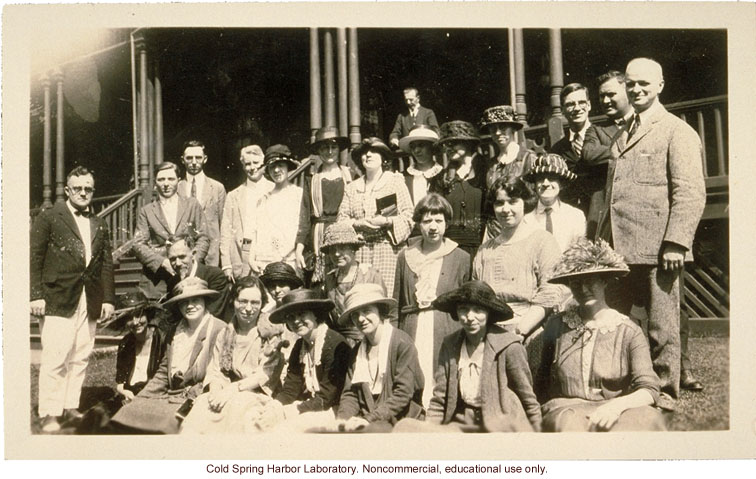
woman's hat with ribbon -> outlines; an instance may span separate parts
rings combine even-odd
[[[439,141],[440,137],[434,130],[425,125],[418,125],[411,130],[408,135],[399,140],[399,146],[401,150],[407,153],[411,153],[411,143],[418,141],[425,141],[435,145],[435,143]]]
[[[629,269],[622,256],[614,251],[607,242],[600,238],[593,242],[585,238],[580,238],[566,249],[562,255],[560,262],[556,265],[549,280],[550,283],[567,284],[574,279],[581,279],[593,275],[601,275],[610,278],[623,276],[629,273]]]
[[[368,305],[375,305],[379,310],[383,318],[389,316],[392,312],[396,310],[398,304],[396,300],[387,297],[384,288],[380,285],[372,283],[363,283],[354,285],[347,293],[344,299],[344,310],[338,321],[341,324],[348,324],[350,316],[354,311]]]
[[[166,307],[173,306],[184,300],[196,297],[214,297],[221,294],[217,291],[210,289],[206,281],[197,277],[189,277],[179,282],[173,289],[171,297],[162,304]]]
[[[351,153],[352,158],[355,163],[362,164],[362,154],[371,149],[380,152],[384,157],[384,159],[389,158],[393,158],[394,154],[391,150],[383,141],[376,137],[366,137],[362,141]]]
[[[455,290],[443,294],[436,298],[432,304],[433,308],[449,314],[454,320],[459,321],[457,314],[457,306],[461,304],[473,304],[487,309],[489,313],[488,318],[488,324],[507,320],[512,318],[514,314],[511,308],[503,301],[499,299],[493,289],[486,283],[482,281],[468,281]]]
[[[473,124],[465,121],[455,120],[442,124],[440,128],[440,137],[437,144],[442,145],[448,142],[460,141],[473,142],[477,144],[480,140],[477,130]]]
[[[292,171],[296,169],[300,164],[291,156],[291,152],[288,146],[281,144],[271,145],[266,151],[264,158],[264,164],[266,175],[270,167],[274,164],[280,162],[285,162],[289,166],[289,170]]]
[[[273,262],[266,265],[260,278],[260,279],[267,288],[271,283],[278,280],[288,285],[293,289],[299,288],[303,286],[303,282],[297,275],[293,267],[285,262]]]
[[[488,108],[484,111],[480,120],[480,125],[482,129],[491,125],[500,124],[507,126],[511,126],[516,131],[521,129],[525,126],[520,122],[516,120],[515,112],[513,107],[509,105],[499,105]]]
[[[274,310],[270,312],[269,318],[272,324],[280,324],[286,322],[290,314],[300,310],[313,311],[331,311],[336,305],[329,299],[324,297],[322,293],[318,290],[308,289],[297,289],[291,291],[284,296],[280,305]]]
[[[337,128],[333,126],[326,126],[317,130],[314,138],[310,146],[310,150],[312,154],[317,154],[317,151],[322,143],[331,141],[337,144],[340,150],[346,149],[349,145],[349,139],[344,136],[340,136]]]
[[[533,183],[538,175],[555,175],[565,180],[570,181],[575,179],[577,175],[570,171],[564,158],[558,154],[550,153],[539,155],[533,163],[529,171],[523,175],[523,180]]]

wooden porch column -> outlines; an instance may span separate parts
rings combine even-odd
[[[159,74],[159,64],[156,58],[155,60],[154,91],[154,111],[155,109],[154,123],[155,161],[156,164],[161,164],[164,160],[164,149],[163,126],[162,86]]]
[[[515,79],[515,93],[514,104],[517,120],[527,125],[526,87],[525,76],[524,46],[523,33],[522,29],[513,29],[513,40]]]
[[[337,126],[336,113],[335,73],[334,68],[333,36],[330,31],[326,31],[324,37],[324,57],[325,79],[325,126]]]
[[[311,136],[311,141],[314,140],[315,133],[322,125],[322,110],[321,79],[319,52],[319,47],[318,28],[310,28],[310,54],[309,58],[310,66],[310,114]]]
[[[149,160],[148,127],[147,118],[148,114],[147,91],[147,53],[145,40],[142,36],[135,40],[139,58],[139,89],[138,93],[139,111],[138,119],[139,127],[139,133],[138,137],[139,147],[139,187],[145,190],[144,202],[149,203],[152,171],[149,168]]]
[[[61,202],[65,201],[64,186],[65,176],[64,151],[64,101],[65,103],[63,85],[64,76],[62,70],[56,69],[53,75],[57,93],[56,102],[57,109],[56,128],[56,162],[55,171],[56,185],[55,190],[56,198],[56,202]]]
[[[52,206],[52,183],[51,128],[51,100],[50,91],[51,81],[49,76],[45,74],[42,79],[44,94],[44,113],[43,136],[43,177],[42,181],[43,185],[43,197],[42,208],[48,208]]]
[[[360,123],[360,99],[359,76],[358,40],[356,28],[350,28],[348,32],[349,42],[348,40],[349,80],[349,86],[348,90],[349,98],[349,113],[348,117],[349,129],[349,138],[352,145],[357,144],[361,142]]]
[[[337,28],[337,61],[338,83],[338,126],[340,135],[346,135],[348,130],[348,95],[347,91],[348,87],[347,82],[347,40],[345,28]],[[340,164],[346,164],[348,152],[344,149],[340,155]]]
[[[561,33],[560,29],[549,29],[549,47],[550,69],[550,83],[551,89],[550,102],[552,114],[548,122],[548,129],[551,146],[564,136],[562,121],[561,117],[562,113],[560,99],[560,95],[563,85],[563,73],[562,50]]]
[[[150,172],[154,172],[155,164],[155,123],[154,119],[155,113],[155,108],[154,87],[153,82],[148,75],[147,86],[147,105],[148,109],[147,116],[147,130],[148,132],[147,141],[149,153],[149,168]]]

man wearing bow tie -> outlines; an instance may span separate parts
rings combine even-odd
[[[609,167],[606,196],[608,206],[599,219],[598,235],[612,244],[617,253],[623,255],[631,272],[607,292],[607,300],[621,312],[628,314],[632,306],[644,308],[648,320],[648,334],[654,370],[661,380],[662,402],[656,402],[661,406],[675,406],[670,399],[678,397],[680,384],[680,302],[679,279],[685,261],[692,261],[692,245],[697,226],[705,207],[706,193],[702,169],[702,146],[699,136],[687,123],[667,111],[658,99],[665,85],[661,66],[655,61],[645,58],[636,58],[628,63],[625,74],[625,86],[628,98],[634,110],[632,121],[621,129],[621,137],[611,145],[614,160]]]
[[[110,233],[106,222],[90,213],[89,208],[94,192],[94,178],[92,173],[84,167],[77,167],[68,174],[65,190],[68,199],[39,214],[32,227],[30,246],[31,253],[30,284],[31,314],[39,317],[42,347],[39,380],[39,399],[38,412],[42,422],[42,431],[46,433],[57,432],[62,425],[74,425],[82,418],[78,410],[81,390],[89,357],[93,348],[97,320],[106,319],[113,314],[115,299]]]

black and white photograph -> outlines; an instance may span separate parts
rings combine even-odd
[[[165,5],[30,5],[5,8],[3,62],[3,324],[6,457],[32,459],[286,458],[337,459],[655,459],[752,457],[756,420],[752,406],[754,325],[748,318],[753,263],[752,216],[743,213],[752,177],[753,6],[704,4],[687,4],[424,4],[333,3]],[[293,455],[281,449],[291,441],[310,449]],[[77,450],[78,441],[103,446]]]

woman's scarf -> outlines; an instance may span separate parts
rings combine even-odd
[[[300,353],[299,359],[302,364],[306,390],[313,396],[320,390],[316,372],[316,368],[321,364],[321,359],[326,333],[329,327],[324,323],[320,323],[312,333],[315,337],[311,352],[310,345],[304,339]]]
[[[423,309],[429,307],[431,302],[436,298],[436,292],[442,261],[437,261],[449,254],[458,247],[457,243],[449,239],[444,239],[443,245],[437,250],[431,253],[426,255],[422,253],[422,238],[412,238],[405,252],[405,258],[408,266],[418,277],[415,287],[415,294],[419,309]]]
[[[393,331],[393,327],[390,323],[386,322],[382,326],[383,328],[381,340],[378,346],[378,369],[374,382],[370,373],[367,347],[369,344],[367,340],[363,340],[359,347],[355,361],[354,372],[352,378],[352,384],[362,383],[363,382],[369,384],[372,394],[379,394],[382,388],[385,374],[388,366],[388,362],[389,348]]]

